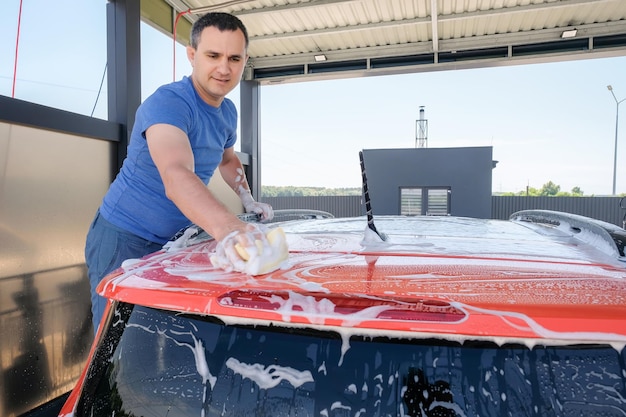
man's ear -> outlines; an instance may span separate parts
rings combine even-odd
[[[193,67],[195,57],[196,49],[194,48],[190,45],[189,44],[186,48],[187,57],[192,67]]]

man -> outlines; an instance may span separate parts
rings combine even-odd
[[[272,206],[255,201],[251,195],[242,165],[232,148],[236,141],[237,113],[234,104],[224,97],[240,82],[247,59],[248,36],[246,28],[237,17],[225,13],[209,13],[194,23],[187,55],[192,67],[191,76],[161,87],[138,108],[126,158],[120,171],[104,198],[88,233],[85,252],[90,279],[94,330],[98,327],[106,301],[94,292],[101,279],[128,259],[139,258],[160,249],[177,231],[191,223],[197,224],[218,240],[220,258],[216,265],[226,269],[244,270],[245,261],[238,255],[242,248],[250,253],[259,252],[259,246],[254,241],[260,241],[261,249],[269,244],[260,226],[243,223],[209,191],[206,186],[217,167],[228,185],[239,195],[246,211],[258,213],[264,221],[273,218]]]

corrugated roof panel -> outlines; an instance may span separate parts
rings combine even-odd
[[[328,55],[329,62],[388,57],[397,57],[434,52],[445,53],[464,50],[473,51],[485,50],[485,55],[477,52],[475,56],[509,60],[511,55],[490,50],[523,50],[525,58],[540,53],[543,59],[553,50],[561,60],[564,54],[598,53],[615,55],[626,54],[626,45],[622,38],[626,35],[626,0],[436,0],[435,9],[431,10],[432,0],[221,0],[166,0],[181,10],[186,6],[192,9],[208,6],[216,10],[230,12],[240,17],[247,27],[250,37],[250,64],[256,68],[313,64],[313,54],[323,53]],[[592,46],[597,38],[603,49],[596,51],[589,48],[568,48],[561,36],[562,29],[576,27],[582,45],[585,37]],[[438,61],[431,58],[409,62],[425,63]],[[402,58],[390,61],[396,66],[402,66]]]
[[[355,23],[369,23],[373,21],[377,21],[379,19],[378,14],[375,9],[373,9],[370,0],[363,0],[361,1],[355,1],[341,2],[325,7],[329,13],[336,14],[342,17],[346,22]]]

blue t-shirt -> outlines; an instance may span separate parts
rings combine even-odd
[[[236,141],[237,113],[235,106],[229,99],[224,99],[219,108],[208,105],[197,95],[190,78],[185,77],[181,80],[161,87],[141,104],[137,111],[126,158],[121,169],[104,198],[100,210],[101,215],[112,224],[150,241],[164,244],[179,230],[191,223],[174,204],[166,197],[163,183],[159,173],[149,153],[145,133],[151,125],[165,123],[178,127],[187,134],[194,154],[196,174],[206,185],[221,161],[225,149],[234,146]]]

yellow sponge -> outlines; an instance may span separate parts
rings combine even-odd
[[[243,272],[253,275],[264,274],[275,270],[279,268],[281,263],[288,258],[288,248],[285,234],[282,228],[278,227],[269,231],[266,236],[269,247],[265,247],[261,240],[255,240],[256,254],[251,255],[245,247],[239,244],[234,245],[238,255],[247,263]]]

